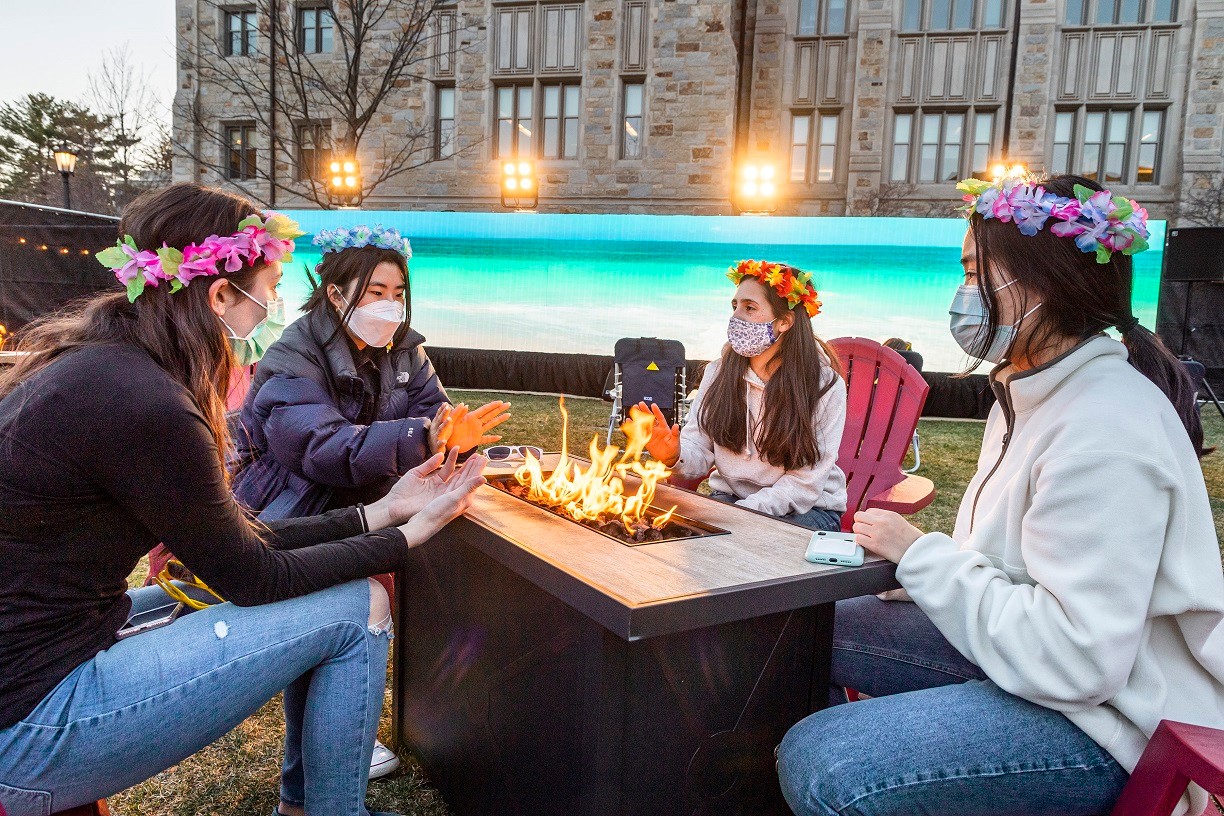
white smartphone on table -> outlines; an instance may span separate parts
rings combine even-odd
[[[804,557],[808,562],[841,566],[860,566],[864,563],[865,553],[863,548],[856,543],[855,535],[851,533],[815,531],[812,535]]]

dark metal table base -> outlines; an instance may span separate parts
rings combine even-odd
[[[765,815],[789,813],[778,790],[772,751],[789,727],[826,702],[832,637],[833,603],[628,642],[456,537],[416,549],[409,568],[397,578],[398,618],[395,651],[395,722],[397,737],[412,748],[454,812],[462,816],[509,814],[571,816],[673,814]]]

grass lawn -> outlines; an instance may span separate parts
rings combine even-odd
[[[269,814],[276,803],[283,726],[279,697],[216,743],[155,778],[111,798],[110,805],[116,816],[193,816],[200,814]],[[922,529],[951,531],[960,497],[973,473],[983,428],[983,423],[923,420],[919,427],[923,463],[921,473],[934,481],[939,491],[932,505],[914,517],[914,523]],[[424,780],[421,770],[408,754],[401,754],[406,762],[394,776],[370,784],[369,807],[411,816],[440,816],[449,812],[435,790]],[[552,451],[560,446],[560,420],[555,397],[516,394],[504,397],[513,403],[513,418],[502,427],[506,442],[538,445]],[[582,453],[593,434],[605,432],[609,405],[595,399],[569,399],[571,451]],[[1218,538],[1224,542],[1224,449],[1202,460]],[[1204,412],[1208,443],[1224,448],[1224,422],[1214,410]],[[475,406],[501,395],[455,391],[451,398]],[[382,737],[389,738],[390,697],[384,709]],[[144,580],[143,566],[133,576],[133,581]]]

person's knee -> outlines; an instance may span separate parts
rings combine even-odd
[[[371,577],[368,581],[370,598],[368,624],[371,629],[380,632],[389,629],[391,622],[391,613],[389,596],[381,583]]]
[[[838,757],[838,751],[828,742],[826,729],[818,721],[822,719],[818,714],[799,722],[788,731],[776,752],[778,780],[784,797],[794,813],[800,816],[836,816],[844,799],[839,782],[838,769],[848,757]]]

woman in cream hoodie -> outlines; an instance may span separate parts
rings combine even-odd
[[[1147,213],[1085,179],[1063,176],[1043,181],[962,182],[971,215],[962,258],[966,276],[951,309],[953,333],[971,356],[998,363],[989,376],[998,401],[987,423],[978,468],[962,501],[953,534],[923,533],[896,514],[875,510],[856,513],[854,530],[865,549],[898,563],[897,577],[913,604],[862,598],[837,605],[833,682],[862,690],[875,699],[828,708],[793,726],[778,750],[782,792],[797,814],[1107,814],[1160,719],[1224,727],[1224,575],[1202,472],[1202,432],[1189,383],[1179,363],[1131,314],[1131,253],[1145,247]],[[1178,812],[1201,814],[1207,795],[1192,786]],[[1122,343],[1103,334],[1112,325],[1121,331]]]
[[[710,479],[713,498],[778,517],[812,529],[837,530],[846,507],[846,479],[836,462],[845,421],[846,392],[833,355],[814,333],[811,321],[821,307],[810,274],[786,265],[765,261],[741,261],[727,274],[737,287],[731,303],[733,312],[728,325],[728,341],[720,360],[710,361],[704,372],[699,392],[691,407],[685,427],[668,426],[661,411],[653,405],[656,421],[648,451],[684,478],[702,478],[714,468]]]

